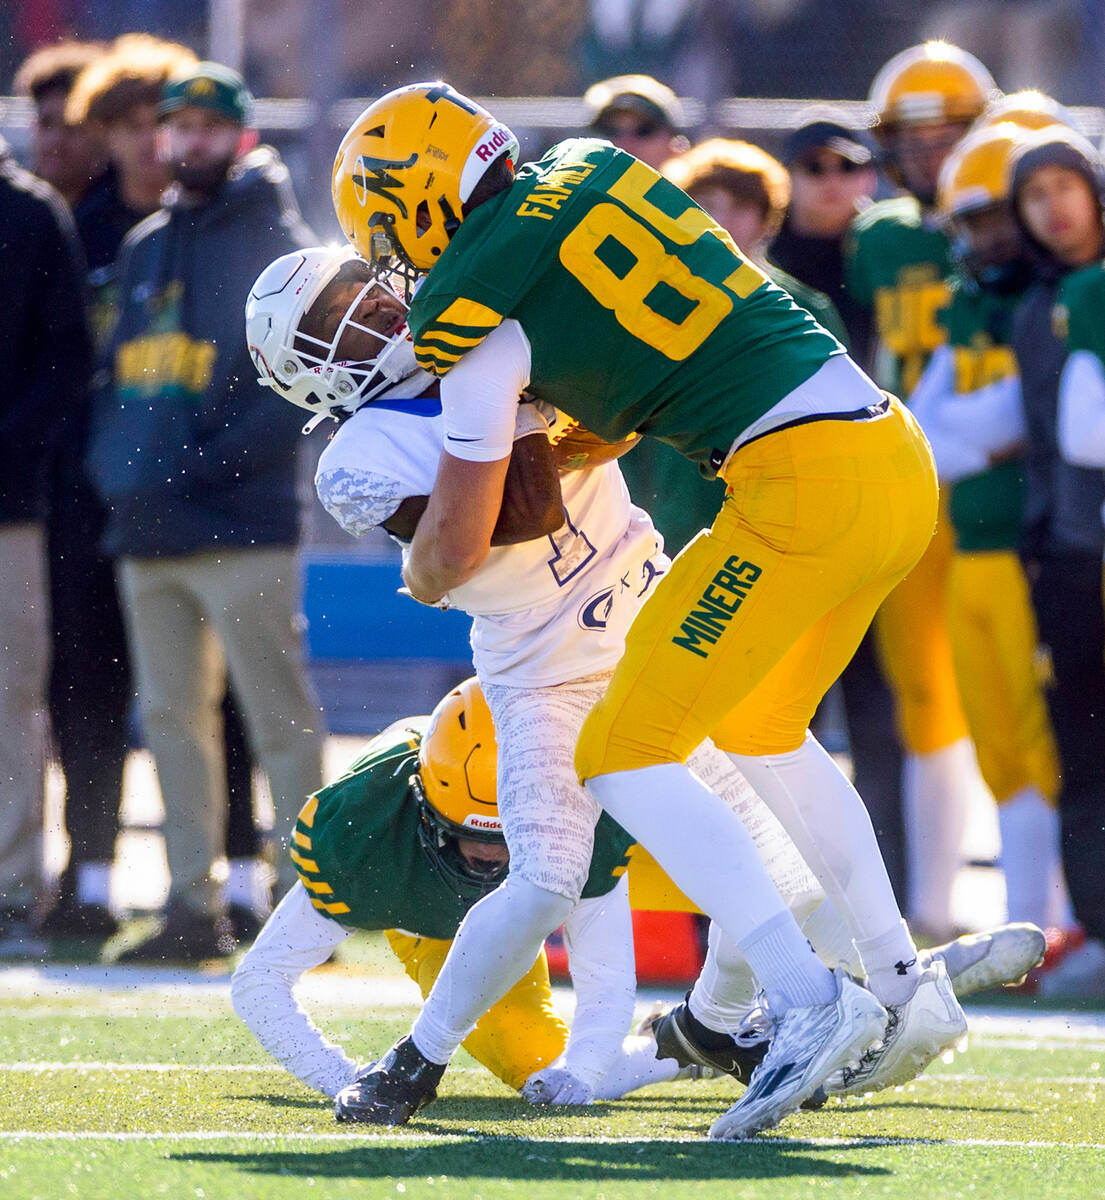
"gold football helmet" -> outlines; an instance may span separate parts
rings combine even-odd
[[[369,263],[394,255],[409,267],[424,273],[433,266],[463,219],[463,206],[488,168],[505,153],[514,165],[520,152],[514,134],[487,111],[442,82],[426,82],[395,89],[368,107],[352,125],[339,146],[332,175],[332,196],[337,217],[345,235]]]
[[[497,750],[493,720],[476,677],[463,682],[445,696],[435,708],[420,746],[420,771],[411,780],[420,808],[419,842],[439,871],[463,892],[476,883],[480,895],[496,886],[506,874],[507,864],[496,864],[493,869],[481,870],[460,855],[456,838],[498,845],[504,844],[496,788]]]
[[[1004,202],[1008,194],[1007,168],[1014,148],[1024,140],[1026,131],[1011,121],[975,129],[959,142],[943,164],[938,183],[937,208],[945,217],[951,218]]]
[[[877,114],[877,131],[881,134],[903,125],[971,122],[981,114],[986,105],[997,93],[996,84],[986,67],[972,55],[943,41],[930,41],[902,51],[889,60],[878,72],[872,84],[869,99]]]
[[[1062,105],[1051,97],[1035,89],[1030,89],[1002,96],[989,104],[975,123],[974,128],[982,128],[1004,122],[1010,122],[1024,129],[1039,129],[1057,125],[1065,125],[1078,131],[1078,125],[1071,113]]]

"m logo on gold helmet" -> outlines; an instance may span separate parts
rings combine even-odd
[[[332,193],[336,213],[345,236],[369,262],[381,257],[383,246],[414,270],[426,272],[435,264],[464,218],[464,206],[488,168],[505,154],[513,166],[518,157],[518,143],[512,132],[483,108],[439,81],[398,88],[368,107],[352,125],[339,146],[332,177]]]

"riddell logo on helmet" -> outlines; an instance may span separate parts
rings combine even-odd
[[[474,153],[481,161],[488,163],[505,147],[511,143],[513,136],[505,126],[497,126],[484,141],[477,146]]]
[[[502,827],[501,821],[496,818],[488,818],[470,814],[466,816],[463,825],[468,828],[481,829],[496,832],[501,831]]]

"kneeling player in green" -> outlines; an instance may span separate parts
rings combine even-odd
[[[374,738],[345,775],[310,798],[297,821],[291,853],[302,878],[281,902],[234,974],[231,993],[235,1009],[268,1052],[308,1085],[333,1097],[357,1074],[355,1062],[323,1035],[293,998],[293,988],[304,972],[325,962],[336,947],[356,930],[385,930],[390,945],[424,996],[430,991],[467,908],[502,882],[509,862],[496,804],[496,749],[491,717],[475,678],[447,694],[431,716],[399,721]],[[581,1104],[687,1074],[672,1060],[657,1061],[651,1038],[622,1039],[632,1016],[635,980],[625,869],[631,838],[607,816],[597,826],[591,872],[580,903],[566,923],[578,1006],[571,1034],[553,1006],[544,950],[526,975],[481,1018],[463,1046],[494,1074],[533,1101]],[[591,1091],[580,1082],[593,1078],[596,1048],[605,1063],[611,1042],[622,1048]]]

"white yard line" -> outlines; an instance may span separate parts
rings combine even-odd
[[[31,1074],[48,1074],[72,1072],[93,1073],[137,1073],[166,1074],[183,1072],[204,1073],[263,1073],[286,1074],[285,1069],[275,1063],[253,1064],[191,1064],[187,1063],[94,1061],[23,1061],[0,1064],[0,1073]],[[1005,1076],[970,1074],[939,1073],[920,1076],[909,1085],[924,1084],[943,1085],[948,1084],[1001,1085],[1046,1084],[1095,1087],[1105,1083],[1105,1074],[1056,1076],[1045,1075]],[[484,1073],[482,1067],[456,1067],[450,1069],[450,1075]]]
[[[585,1148],[601,1145],[710,1145],[705,1137],[528,1137],[423,1133],[408,1133],[403,1135],[351,1132],[273,1132],[218,1130],[125,1132],[85,1131],[18,1131],[0,1131],[0,1142],[27,1141],[98,1142],[213,1141],[336,1143],[356,1142],[368,1145],[396,1142],[406,1145],[419,1142],[439,1145],[468,1143],[512,1143],[522,1145],[574,1145]],[[779,1136],[770,1136],[746,1144],[825,1149],[843,1149],[877,1147],[984,1148],[1105,1151],[1105,1143],[1058,1142],[1038,1140],[909,1138],[883,1137],[825,1138],[792,1139]]]

